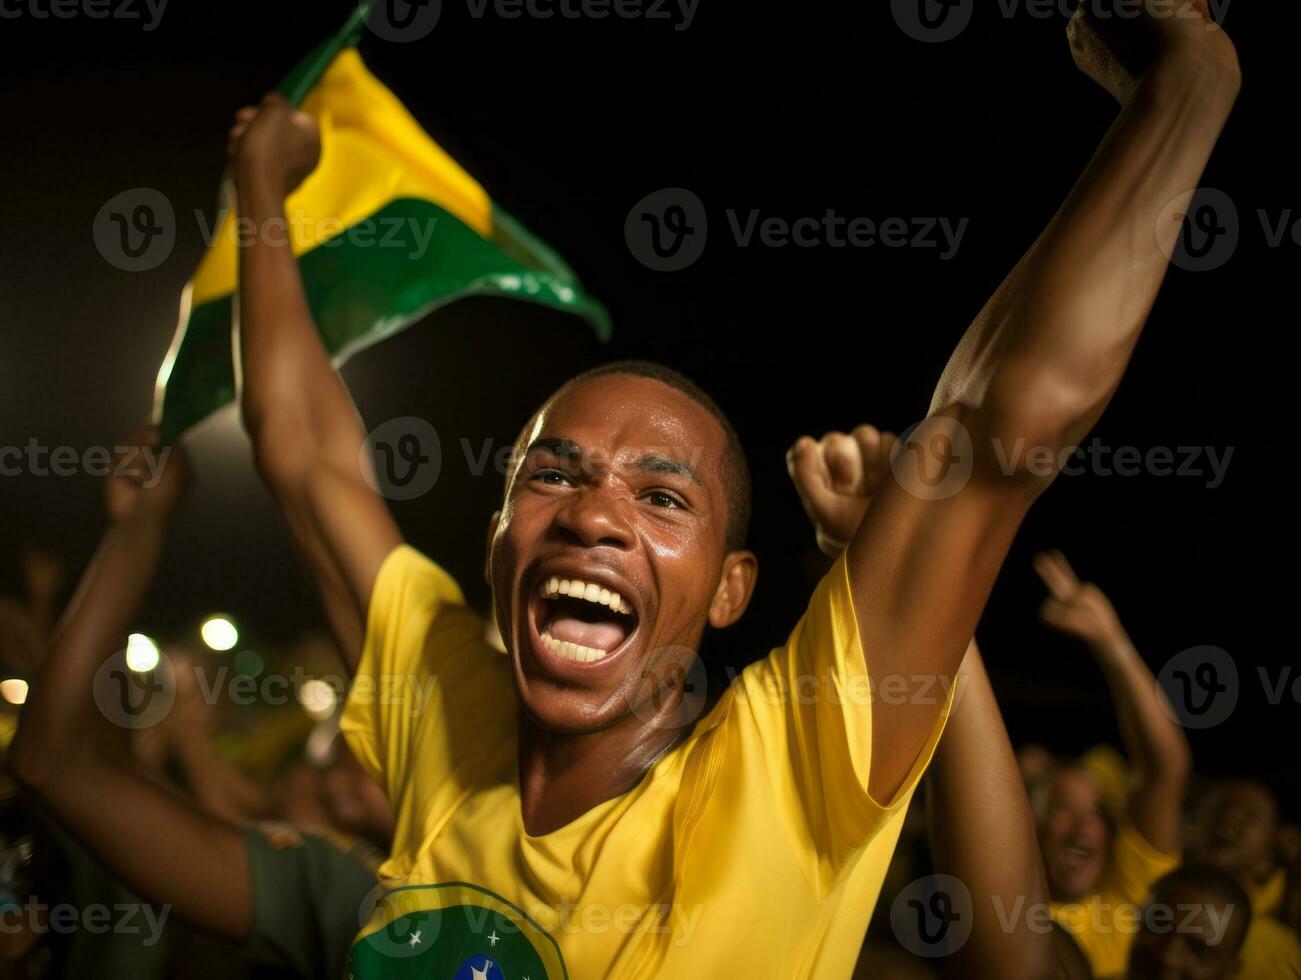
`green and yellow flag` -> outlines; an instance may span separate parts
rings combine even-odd
[[[442,305],[469,295],[494,295],[523,299],[579,315],[605,340],[611,327],[604,306],[585,292],[573,272],[559,256],[494,204],[481,185],[431,139],[396,97],[367,70],[355,46],[363,26],[364,6],[339,33],[311,54],[281,84],[280,91],[319,121],[323,151],[318,167],[286,201],[287,236],[297,257],[309,305],[326,347],[336,364],[401,330]],[[238,250],[241,237],[266,231],[244,228],[232,208],[219,213],[215,235],[182,296],[178,330],[157,379],[154,413],[166,439],[172,439],[236,397],[232,350],[233,298],[238,286]]]

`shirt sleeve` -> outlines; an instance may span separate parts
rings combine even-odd
[[[396,805],[408,771],[412,748],[427,712],[441,707],[435,695],[440,688],[454,684],[475,666],[474,655],[482,652],[483,621],[466,606],[459,586],[450,575],[411,546],[401,545],[387,556],[378,573],[368,608],[363,651],[340,722],[341,730],[358,759]]]
[[[905,697],[934,699],[937,714],[935,727],[896,796],[884,804],[873,799],[868,790],[872,744],[872,704],[876,685],[868,672],[855,613],[846,557],[843,553],[815,591],[806,612],[784,645],[744,672],[742,695],[763,743],[764,762],[781,812],[785,813],[798,839],[813,847],[826,871],[835,874],[906,806],[934,752],[951,706],[953,686],[909,677]]]
[[[1112,848],[1112,862],[1109,873],[1113,890],[1126,902],[1141,906],[1147,899],[1152,885],[1161,877],[1178,866],[1181,857],[1177,854],[1167,854],[1157,849],[1147,841],[1133,824],[1126,820],[1117,831]]]
[[[342,978],[350,945],[359,927],[367,897],[376,884],[377,855],[365,845],[286,826],[263,824],[245,830],[253,898],[253,924],[247,951],[252,962],[273,966],[306,978]]]

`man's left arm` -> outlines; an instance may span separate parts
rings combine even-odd
[[[1196,187],[1241,86],[1236,55],[1229,40],[1195,0],[1177,11],[1098,21],[1078,15],[1071,23],[1072,49],[1080,67],[1122,101],[1122,112],[1055,218],[968,329],[940,379],[928,418],[896,449],[893,469],[847,548],[849,576],[868,673],[879,683],[890,676],[936,675],[951,683],[1011,541],[1030,504],[1052,479],[1033,467],[1044,457],[1059,461],[1091,428],[1116,390],[1165,275],[1180,223],[1161,219],[1168,206]],[[898,795],[937,722],[939,709],[927,699],[876,699],[872,704],[869,794],[884,804]],[[802,439],[794,448],[790,465],[830,473],[827,440]],[[832,476],[820,492],[840,493]]]

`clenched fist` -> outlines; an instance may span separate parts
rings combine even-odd
[[[848,434],[837,432],[828,433],[820,441],[806,436],[797,441],[787,455],[788,470],[806,511],[816,530],[819,548],[830,557],[835,557],[848,545],[882,481],[890,471],[891,455],[898,440],[894,433],[883,433],[869,425],[861,425]]]
[[[1210,15],[1206,0],[1082,0],[1068,26],[1068,38],[1076,65],[1122,103],[1127,103],[1142,77],[1159,62],[1179,62],[1199,77],[1212,73],[1235,84],[1241,79],[1236,50],[1225,32]]]
[[[292,192],[316,168],[321,152],[320,132],[316,120],[308,114],[295,109],[278,93],[271,93],[264,98],[259,106],[240,108],[230,131],[227,150],[232,163],[236,183],[244,187],[255,181],[282,197]]]

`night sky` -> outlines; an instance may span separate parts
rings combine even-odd
[[[1036,17],[1030,3],[984,0],[965,34],[947,43],[920,44],[897,26],[889,4],[700,2],[685,30],[675,4],[669,21],[475,18],[467,0],[445,0],[437,29],[418,43],[364,42],[366,62],[496,200],[557,248],[613,313],[614,341],[602,347],[578,321],[507,301],[473,300],[441,312],[352,362],[345,373],[368,424],[413,414],[430,419],[442,438],[444,473],[430,494],[393,507],[409,539],[450,567],[480,604],[483,538],[501,479],[471,474],[462,447],[506,446],[535,404],[567,375],[611,357],[653,357],[686,371],[715,394],[741,430],[756,479],[753,544],[762,559],[758,595],[746,622],[708,645],[717,662],[744,663],[784,638],[809,596],[811,533],[784,472],[784,451],[799,435],[870,422],[896,429],[918,421],[951,345],[1068,192],[1117,110],[1070,62],[1061,12]],[[1028,562],[1035,549],[1058,546],[1108,591],[1154,670],[1183,649],[1210,644],[1229,650],[1239,669],[1239,707],[1224,725],[1190,734],[1200,769],[1251,767],[1296,793],[1297,701],[1270,704],[1268,689],[1301,671],[1295,635],[1297,284],[1301,246],[1290,232],[1272,247],[1275,226],[1301,221],[1296,63],[1301,17],[1294,5],[1240,2],[1226,17],[1246,71],[1244,95],[1203,184],[1226,192],[1238,214],[1237,252],[1215,271],[1173,270],[1122,389],[1095,434],[1104,447],[1166,448],[1202,476],[1083,475],[1061,478],[1034,510],[1010,556],[979,635],[1016,742],[1038,739],[1067,752],[1116,735],[1101,676],[1086,652],[1035,622],[1042,590]],[[38,18],[49,0],[5,0],[0,25],[5,121],[0,175],[0,446],[114,446],[149,410],[154,376],[174,330],[178,295],[202,251],[201,228],[214,212],[228,121],[351,12],[348,3],[172,0],[153,26],[141,0],[130,6],[140,19]],[[269,499],[254,477],[238,421],[227,411],[191,439],[200,481],[140,625],[163,636],[184,635],[210,610],[234,613],[252,644],[279,644],[322,623]],[[19,548],[42,543],[81,567],[103,522],[94,478],[26,475],[0,477],[0,591],[16,589]],[[940,248],[740,247],[728,223],[736,216],[943,219],[966,228],[955,256]],[[96,213],[115,194],[142,186],[162,191],[177,213],[177,246],[150,272],[125,273],[102,259],[91,236]],[[654,272],[637,261],[623,237],[629,210],[649,192],[690,188],[705,204],[710,230],[702,258],[683,272]],[[1216,487],[1205,450],[1191,464],[1181,447],[1211,447],[1228,466]]]

